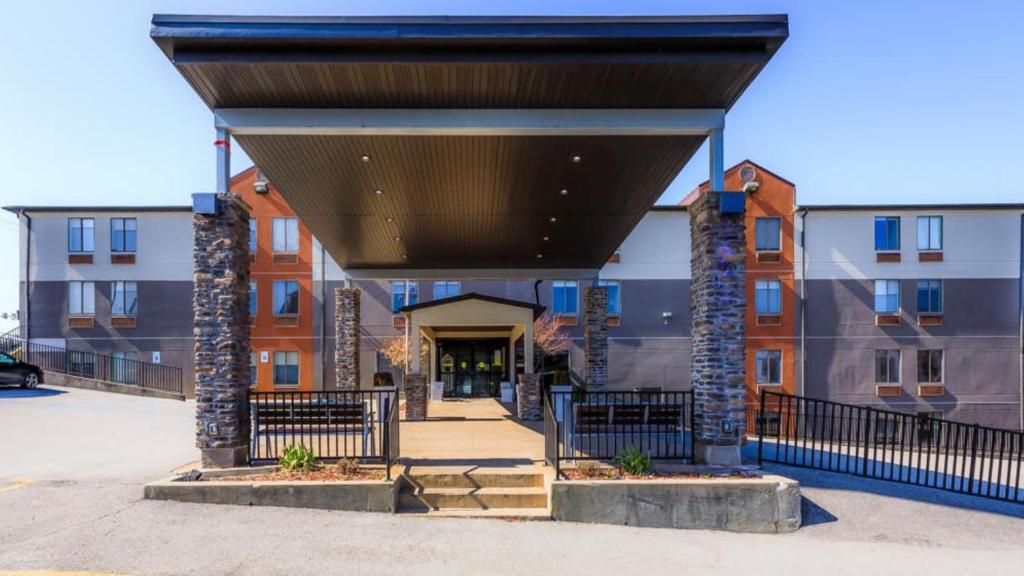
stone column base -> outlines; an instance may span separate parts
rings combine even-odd
[[[517,417],[521,420],[542,420],[540,375],[536,374],[522,374],[518,376],[517,391]]]
[[[428,388],[425,376],[418,374],[406,374],[404,381],[405,402],[404,417],[405,421],[422,421],[426,420],[428,407]]]
[[[700,464],[734,467],[742,464],[741,449],[740,445],[711,445],[696,439],[694,447],[694,455],[695,463]]]
[[[248,466],[249,462],[249,446],[239,446],[237,447],[213,448],[207,448],[201,449],[201,463],[204,468],[228,468]]]

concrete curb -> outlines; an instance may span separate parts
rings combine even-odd
[[[216,482],[202,481],[189,482],[178,476],[174,476],[144,485],[144,498],[150,500],[164,500],[193,503],[251,506],[269,506],[369,512],[392,513],[396,512],[399,487],[399,476],[392,480],[330,481],[220,481]]]
[[[185,396],[181,393],[110,382],[69,375],[50,371],[44,371],[44,381],[45,385],[89,390],[153,398],[185,401]]]
[[[797,530],[801,523],[801,496],[798,482],[779,476],[767,475],[760,478],[709,478],[650,480],[560,480],[551,482],[551,502],[552,518],[560,521],[622,525],[657,528],[704,529],[754,533],[789,533]]]

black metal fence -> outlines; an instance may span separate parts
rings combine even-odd
[[[250,392],[251,444],[250,460],[254,463],[268,463],[278,461],[289,447],[303,445],[311,451],[318,460],[354,459],[366,462],[379,462],[385,464],[390,479],[390,465],[397,460],[399,452],[399,425],[396,389],[392,388],[346,391],[290,391]]]
[[[69,375],[178,393],[182,392],[182,370],[178,367],[143,362],[127,358],[87,351],[62,348],[26,341],[19,337],[5,335],[0,337],[0,350],[21,360],[38,366],[45,370]]]
[[[1024,432],[953,422],[935,418],[763,391],[753,431],[758,435],[758,462],[772,462],[922,486],[1013,502],[1024,502],[1024,491],[1021,484],[1024,465]]]
[[[573,392],[550,391],[547,395],[544,410],[545,458],[558,472],[561,462],[584,460],[608,460],[617,458],[626,449],[635,448],[653,459],[670,459],[684,461],[693,461],[693,397],[691,391],[633,391],[585,391],[578,389]]]

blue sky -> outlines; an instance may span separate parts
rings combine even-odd
[[[0,96],[0,164],[3,170],[0,204],[185,204],[191,192],[210,190],[214,183],[211,114],[148,38],[149,20],[153,12],[249,14],[671,14],[789,13],[791,37],[727,117],[726,163],[749,158],[797,183],[800,203],[947,202],[1024,202],[1024,177],[1019,173],[1024,153],[1024,51],[1018,26],[1024,19],[1024,1],[716,1],[590,0],[586,2],[433,0],[353,2],[168,1],[33,1],[5,5],[5,21],[0,36],[0,66],[4,80]],[[15,217],[0,214],[0,242],[9,249],[0,252],[0,311],[13,311],[17,304]],[[674,203],[706,176],[706,155],[703,149],[661,199]]]

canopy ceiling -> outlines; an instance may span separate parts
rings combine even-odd
[[[788,36],[786,16],[614,18],[506,18],[502,17],[318,18],[174,16],[156,15],[151,36],[210,109],[411,109],[427,114],[430,109],[599,110],[729,109]],[[352,269],[599,268],[655,202],[705,139],[702,133],[543,133],[320,133],[252,130],[235,134],[236,140],[268,177],[341,266]]]

